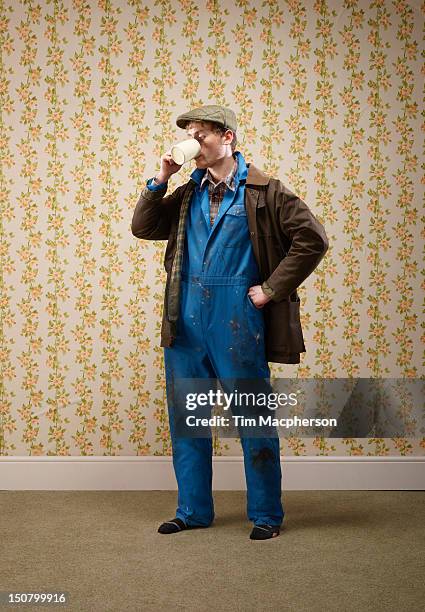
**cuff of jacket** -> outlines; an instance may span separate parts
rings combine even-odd
[[[275,297],[275,293],[274,289],[269,286],[266,281],[264,281],[261,286],[262,288],[263,293],[264,293],[268,296],[273,299]]]
[[[155,199],[159,199],[163,198],[168,188],[168,183],[165,183],[161,185],[154,185],[155,189],[151,189],[146,185],[142,192],[142,196],[146,199],[154,200]],[[148,184],[151,179],[147,181]]]

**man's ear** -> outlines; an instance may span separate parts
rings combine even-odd
[[[224,144],[228,144],[232,144],[231,143],[233,140],[233,134],[232,130],[227,130],[225,134],[223,134],[227,137],[229,137],[229,132],[231,136],[230,141]]]

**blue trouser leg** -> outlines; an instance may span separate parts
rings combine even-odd
[[[217,377],[225,379],[239,378],[244,379],[270,378],[270,372],[265,355],[263,313],[253,305],[247,294],[250,283],[235,285],[233,279],[229,279],[230,284],[208,286],[210,299],[204,306],[205,319],[209,321],[206,325],[206,341]],[[281,499],[281,473],[279,439],[275,428],[270,428],[271,435],[276,437],[255,437],[249,438],[241,436],[247,491],[247,517],[256,524],[281,525],[284,515]]]
[[[241,442],[244,454],[244,463],[247,488],[247,511],[248,519],[256,524],[281,525],[284,514],[281,499],[281,470],[280,461],[279,438],[247,438],[241,437]]]
[[[269,378],[270,374],[264,351],[264,332],[261,312],[253,306],[247,295],[248,283],[236,285],[224,278],[208,279],[208,284],[182,282],[181,303],[181,318],[179,322],[179,335],[173,346],[164,350],[167,384],[168,408],[173,449],[173,463],[179,488],[178,506],[176,515],[188,524],[207,525],[212,522],[214,515],[212,495],[212,438],[182,438],[175,435],[174,426],[174,410],[171,390],[173,378]],[[241,442],[244,455],[244,462],[247,490],[247,517],[256,524],[280,525],[284,515],[281,499],[281,475],[279,441],[278,437],[262,438],[242,438]]]
[[[198,378],[202,377],[199,371],[195,374],[193,370],[185,369],[186,362],[181,350],[176,346],[175,348],[166,348],[164,353],[166,366],[168,409],[172,446],[173,462],[178,488],[178,506],[176,510],[176,516],[182,519],[186,524],[206,526],[212,522],[214,517],[214,507],[212,493],[212,438],[187,438],[176,435],[175,430],[175,414],[177,409],[172,398],[172,394],[169,390],[175,378]]]
[[[173,465],[178,487],[178,505],[175,515],[189,525],[207,526],[214,520],[214,507],[212,493],[212,438],[187,438],[176,436],[175,429],[175,414],[176,410],[173,386],[176,379],[181,378],[214,378],[215,374],[200,340],[199,317],[195,319],[191,315],[198,310],[193,295],[191,300],[187,285],[182,282],[181,301],[182,310],[188,317],[189,325],[184,325],[184,320],[180,321],[180,334],[172,347],[164,349],[165,372],[166,376],[168,410],[173,457]],[[194,291],[200,290],[195,287]]]

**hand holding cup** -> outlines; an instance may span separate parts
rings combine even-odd
[[[198,156],[200,152],[201,148],[199,141],[193,138],[189,138],[175,145],[161,157],[161,166],[157,178],[158,182],[167,182],[171,175],[179,171],[183,164]]]
[[[175,163],[171,156],[171,150],[169,150],[161,156],[160,165],[160,170],[156,177],[158,182],[163,183],[167,182],[171,175],[179,171],[182,165]]]

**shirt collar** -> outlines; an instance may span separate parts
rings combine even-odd
[[[202,178],[200,184],[200,189],[202,189],[206,181],[210,181],[214,187],[223,182],[225,183],[227,187],[233,191],[235,191],[236,186],[235,183],[235,178],[238,168],[238,161],[236,156],[232,156],[234,157],[234,163],[233,167],[231,171],[225,178],[218,182],[214,179],[208,168]]]
[[[235,181],[237,186],[246,182],[250,164],[247,164],[241,152],[236,150],[235,149],[233,156],[238,162],[237,170],[235,176]],[[199,187],[201,181],[203,177],[206,173],[206,169],[195,168],[191,174],[190,179]],[[260,172],[257,168],[256,172],[259,173]],[[258,184],[267,184],[262,182]],[[268,177],[267,180],[268,183]]]

